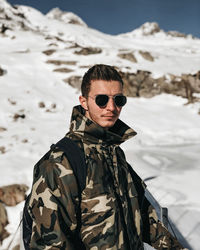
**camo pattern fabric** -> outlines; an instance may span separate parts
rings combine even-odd
[[[112,129],[106,130],[91,121],[84,116],[84,111],[79,105],[73,108],[70,131],[66,136],[76,141],[82,150],[84,151],[87,168],[86,186],[81,195],[81,204],[79,207],[78,190],[76,180],[71,167],[63,152],[54,150],[51,154],[48,160],[42,161],[34,170],[34,178],[29,205],[29,212],[33,219],[32,237],[31,238],[30,249],[66,249],[70,250],[74,249],[79,250],[85,249],[98,250],[137,250],[144,249],[143,242],[145,241],[157,249],[182,249],[181,245],[177,242],[162,224],[158,220],[155,210],[148,202],[144,196],[144,185],[135,172],[134,181],[131,177],[124,154],[119,145],[126,140],[134,136],[137,133],[130,128],[120,120],[116,122]],[[77,231],[78,223],[78,212],[81,208],[81,228]],[[136,188],[135,182],[139,183],[140,189]]]

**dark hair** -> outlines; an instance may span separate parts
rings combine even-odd
[[[123,87],[123,81],[120,75],[117,70],[113,67],[108,65],[101,64],[97,64],[90,68],[84,75],[82,81],[81,88],[82,96],[87,97],[88,97],[89,91],[90,91],[91,81],[94,80],[98,80],[113,81],[117,81],[121,83]]]

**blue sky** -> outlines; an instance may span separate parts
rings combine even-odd
[[[173,30],[188,34],[192,34],[195,36],[200,37],[200,0],[46,0],[8,0],[10,4],[28,5],[33,7],[46,14],[51,8],[58,7],[63,10],[73,12],[83,19],[90,27],[97,29],[105,33],[112,34],[117,34],[131,31],[146,22],[157,22],[161,28],[166,31]]]

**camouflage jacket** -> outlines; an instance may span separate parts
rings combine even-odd
[[[53,151],[48,160],[42,161],[34,170],[34,179],[29,204],[29,212],[33,219],[32,236],[31,238],[30,249],[80,249],[103,250],[107,249],[118,250],[137,250],[144,249],[143,242],[147,242],[157,249],[182,249],[181,245],[176,241],[158,219],[154,209],[149,203],[144,195],[144,186],[137,174],[132,179],[124,154],[119,145],[136,134],[136,133],[119,119],[112,128],[108,130],[104,129],[85,117],[81,106],[77,106],[73,108],[70,130],[67,136],[77,142],[79,146],[84,153],[87,167],[86,187],[81,194],[81,203],[79,204],[78,186],[70,164],[62,151]],[[78,225],[78,217],[81,216],[81,225]]]

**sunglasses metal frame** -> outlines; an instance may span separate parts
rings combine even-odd
[[[100,107],[105,107],[109,101],[110,97],[111,98],[113,99],[116,106],[118,107],[122,107],[126,104],[127,100],[126,96],[122,95],[124,94],[119,94],[112,96],[114,95],[101,94],[96,95],[95,97],[89,96],[87,97],[93,98],[91,99],[95,100],[96,105]],[[97,101],[97,98],[100,96],[104,96],[108,97],[108,98],[107,102],[103,105],[99,105]],[[125,97],[125,101],[126,100],[124,104],[122,105],[118,105],[116,104],[116,100],[115,98],[120,96],[121,97]]]

